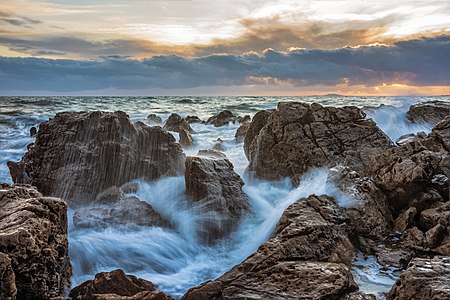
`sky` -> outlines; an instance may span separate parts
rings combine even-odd
[[[0,95],[317,95],[330,93],[348,95],[450,95],[450,1],[384,0],[323,1],[197,0],[165,0],[92,1],[78,0],[43,1],[1,0],[0,5]]]

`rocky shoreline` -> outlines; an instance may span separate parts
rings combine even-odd
[[[434,101],[412,106],[407,114],[410,122],[426,122],[434,125],[430,134],[419,134],[406,137],[396,144],[358,107],[324,107],[318,104],[283,102],[274,110],[259,111],[253,118],[235,116],[229,111],[221,112],[204,121],[192,116],[185,119],[173,113],[164,124],[155,114],[148,117],[157,126],[149,126],[141,122],[132,123],[124,112],[95,112],[61,113],[40,125],[35,141],[20,162],[8,162],[15,185],[0,185],[0,299],[136,299],[172,299],[149,282],[124,273],[120,270],[100,273],[92,280],[72,289],[69,294],[71,268],[68,253],[67,226],[67,206],[83,212],[73,215],[77,227],[99,227],[114,224],[131,224],[172,228],[172,224],[145,202],[125,194],[135,188],[130,181],[140,178],[150,180],[184,174],[189,205],[206,217],[198,222],[197,235],[203,244],[213,244],[229,235],[239,223],[243,215],[252,213],[240,176],[234,172],[234,166],[223,153],[209,149],[187,158],[182,149],[191,147],[193,142],[189,123],[202,123],[219,127],[233,122],[241,124],[236,133],[236,142],[242,144],[249,162],[247,174],[252,179],[277,180],[288,176],[296,186],[305,172],[318,167],[330,168],[328,180],[344,193],[358,200],[356,206],[342,207],[328,195],[312,195],[299,199],[285,210],[270,239],[259,247],[257,251],[219,278],[191,288],[181,299],[375,299],[374,295],[360,293],[349,269],[356,251],[375,256],[381,265],[406,269],[385,297],[389,299],[448,299],[450,295],[450,210],[449,189],[450,163],[450,107],[448,103]],[[179,143],[166,129],[179,133]]]

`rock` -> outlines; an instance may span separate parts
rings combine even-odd
[[[191,203],[202,217],[199,221],[198,230],[199,237],[203,242],[211,244],[227,235],[238,225],[241,218],[244,214],[249,212],[250,208],[246,194],[242,191],[243,181],[234,171],[232,163],[227,159],[225,155],[213,150],[199,152],[198,156],[188,156],[186,160],[186,170],[185,174],[186,182],[186,192],[190,199]]]
[[[70,296],[72,299],[83,300],[99,299],[106,300],[114,299],[121,300],[172,300],[173,298],[156,289],[152,283],[146,280],[130,275],[126,275],[123,270],[118,269],[110,272],[103,272],[96,274],[94,279],[87,281],[76,287],[70,292]]]
[[[353,292],[355,293],[348,294],[339,300],[376,300],[376,296],[371,294],[366,294],[359,292]]]
[[[257,141],[253,145],[254,138],[258,135],[260,131],[265,125],[269,116],[273,111],[274,110],[262,110],[255,114],[246,133],[244,140],[244,151],[246,155],[246,156],[250,161],[250,148],[256,148],[257,146]]]
[[[158,125],[162,124],[162,118],[153,113],[147,116],[147,120],[150,124],[154,125]]]
[[[395,221],[394,226],[394,230],[402,232],[404,231],[414,224],[414,217],[416,216],[417,210],[415,207],[410,207],[401,213],[397,219]]]
[[[243,143],[245,139],[246,134],[248,130],[250,127],[250,123],[243,123],[237,130],[235,134],[235,138],[238,143]]]
[[[179,115],[175,113],[172,113],[166,121],[164,127],[165,130],[170,131],[179,132],[179,133],[184,130],[188,131],[190,133],[194,132],[193,131],[188,122],[185,120]]]
[[[350,198],[350,202],[344,207],[349,218],[353,233],[361,238],[367,238],[379,241],[384,239],[385,235],[389,233],[392,228],[392,215],[389,209],[387,199],[383,192],[379,189],[371,179],[366,177],[361,177],[358,173],[347,167],[340,166],[330,169],[328,181],[333,183]]]
[[[243,124],[248,123],[252,120],[251,119],[250,115],[246,115],[242,117],[242,116],[237,117],[237,121],[239,124]]]
[[[191,299],[340,299],[347,294],[354,292],[358,288],[354,282],[348,266],[353,258],[354,251],[347,235],[349,230],[345,211],[336,204],[333,199],[326,196],[317,196],[313,195],[299,200],[286,209],[278,223],[271,239],[260,246],[257,251],[240,264],[214,281],[209,281],[197,287],[191,289],[181,298],[186,300]]]
[[[227,125],[231,122],[234,123],[238,121],[238,117],[234,116],[232,112],[228,110],[225,110],[209,118],[206,122],[207,125],[214,125],[214,127],[221,127]]]
[[[143,178],[150,180],[154,180],[164,176],[173,176],[182,173],[184,169],[184,154],[172,135],[166,132],[160,127],[150,127],[140,122],[132,124],[125,113],[121,112],[98,112],[58,113],[55,118],[41,124],[35,143],[28,151],[19,163],[8,162],[14,182],[19,183],[33,183],[44,195],[64,198],[72,206],[87,203],[97,194],[112,186],[119,186],[134,179]]]
[[[190,124],[195,123],[202,123],[202,121],[199,117],[195,116],[188,116],[184,119]]]
[[[191,133],[187,130],[183,128],[184,129],[181,129],[179,133],[180,138],[179,142],[181,146],[185,147],[189,147],[192,146],[193,142],[193,139]]]
[[[17,299],[46,299],[63,297],[65,288],[70,286],[71,267],[68,253],[67,224],[67,205],[63,200],[55,198],[45,197],[34,187],[27,185],[14,185],[0,184],[0,266],[0,277],[2,277],[0,284],[2,291],[1,298],[5,289],[11,296],[17,289]],[[12,282],[13,278],[9,268],[13,269],[15,276],[15,288]]]
[[[441,225],[442,224],[437,224],[437,225],[429,230],[425,233],[425,237],[426,245],[430,248],[438,247],[447,233],[447,228]]]
[[[416,134],[412,133],[410,134],[406,134],[399,137],[395,142],[398,146],[399,146],[412,142],[416,141],[420,141],[424,140],[427,136],[428,135],[424,132],[419,132]]]
[[[250,160],[249,169],[250,174],[262,179],[277,180],[287,177],[291,177],[295,183],[300,176],[312,168],[327,166],[331,167],[341,164],[350,167],[356,171],[363,171],[372,156],[392,147],[392,142],[376,125],[371,119],[365,118],[365,113],[357,107],[323,107],[317,103],[310,104],[290,102],[280,102],[276,110],[269,116],[266,124],[252,143],[248,156]]]
[[[16,300],[17,290],[15,280],[15,275],[11,265],[11,260],[8,255],[0,252],[0,300]]]
[[[155,226],[169,228],[171,227],[171,223],[164,219],[154,210],[150,204],[141,200],[135,196],[124,196],[115,202],[112,202],[107,205],[91,205],[77,209],[73,218],[74,224],[76,228],[106,228],[112,226],[129,226],[133,225],[140,226]]]
[[[450,258],[448,257],[437,256],[432,259],[415,258],[410,262],[406,271],[405,270],[386,296],[388,300],[420,300],[427,299],[431,300],[450,299],[450,290],[449,286],[450,278]]]
[[[427,123],[435,125],[444,119],[445,117],[450,116],[450,102],[435,100],[437,101],[429,101],[416,104],[411,106],[406,114],[408,119],[412,122],[417,123]]]
[[[435,203],[434,207],[424,210],[420,214],[420,224],[422,228],[426,231],[432,228],[438,224],[442,217],[442,222],[444,226],[450,225],[450,201],[445,203],[441,202]]]
[[[439,167],[440,156],[435,153],[430,151],[419,142],[412,142],[401,146],[389,149],[374,157],[366,168],[366,172],[371,175],[376,184],[388,195],[389,202],[395,212],[399,212],[405,208],[410,207],[415,200],[415,205],[419,211],[429,204],[423,202],[428,199],[424,194],[430,192],[426,183],[431,181],[434,176],[440,172]]]
[[[36,136],[37,132],[37,128],[33,126],[33,127],[30,128],[30,137],[32,137]]]

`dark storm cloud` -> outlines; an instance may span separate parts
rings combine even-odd
[[[0,58],[0,74],[1,90],[73,92],[85,90],[95,90],[112,88],[129,90],[151,88],[186,88],[204,86],[225,86],[267,82],[267,79],[288,81],[297,86],[349,84],[374,86],[384,83],[407,83],[411,85],[450,85],[450,35],[398,42],[391,46],[344,48],[333,50],[300,50],[285,52],[269,50],[259,53],[240,55],[212,55],[189,58],[174,55],[160,56],[139,60],[114,55],[97,60],[54,60],[39,58]]]
[[[5,23],[10,25],[31,28],[31,25],[34,25],[42,23],[41,21],[37,20],[27,17],[21,16],[14,14],[6,12],[0,11],[0,23]]]

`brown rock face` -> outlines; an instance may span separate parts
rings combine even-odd
[[[279,222],[271,239],[260,246],[258,250],[243,262],[216,280],[207,282],[188,291],[181,299],[292,299],[340,299],[346,295],[353,292],[357,289],[348,266],[353,256],[353,248],[347,236],[348,231],[347,218],[344,211],[329,196],[312,196],[301,199],[287,208]]]
[[[409,109],[407,113],[407,117],[411,122],[420,123],[427,123],[435,125],[444,119],[445,117],[450,116],[450,102],[440,101],[428,101],[430,102],[425,102],[413,105]]]
[[[8,255],[4,254],[5,253],[0,253],[0,300],[16,300],[17,290],[15,280],[15,275],[11,265],[11,260]]]
[[[388,148],[392,147],[392,143],[386,135],[380,130],[372,120],[365,118],[364,112],[356,107],[323,107],[319,104],[291,103],[280,102],[276,110],[269,116],[266,124],[254,139],[248,153],[250,162],[249,171],[257,177],[272,180],[290,177],[295,181],[304,173],[313,167],[332,166],[340,164],[352,167],[355,171],[362,171],[369,161],[370,157]]]
[[[387,300],[439,300],[450,299],[450,290],[449,286],[450,278],[450,257],[435,257],[432,259],[428,259],[414,258],[409,264],[407,269],[398,279],[387,295]]]
[[[188,130],[184,129],[181,129],[180,134],[180,138],[179,142],[181,146],[185,147],[189,147],[192,146],[193,142],[193,139],[191,134]]]
[[[242,216],[250,210],[247,195],[241,190],[244,183],[242,179],[234,171],[234,167],[224,154],[213,150],[199,151],[199,156],[188,156],[186,159],[186,170],[185,174],[186,182],[186,192],[192,202],[192,205],[197,208],[202,215],[203,219],[199,221],[198,229],[201,240],[207,243],[211,243],[225,236],[237,226]]]
[[[17,288],[17,299],[47,299],[64,296],[64,289],[70,285],[71,268],[68,253],[67,226],[67,204],[62,200],[54,198],[44,197],[33,187],[26,185],[12,185],[0,184],[0,275],[2,279],[0,286],[2,293],[6,291],[5,295],[13,295]],[[8,299],[8,297],[3,298],[1,294],[0,299]],[[11,268],[15,274],[10,274]]]
[[[225,110],[209,118],[206,122],[207,125],[214,125],[214,127],[221,127],[227,125],[231,122],[234,123],[238,121],[238,117],[234,116],[232,112],[228,110]]]
[[[250,123],[247,122],[247,123],[242,124],[237,130],[235,134],[235,138],[238,143],[240,143],[244,142],[247,132],[250,127]]]
[[[137,178],[144,178],[152,180],[165,176],[176,175],[183,171],[184,155],[180,147],[175,141],[174,137],[159,127],[150,127],[140,122],[132,124],[125,113],[121,112],[98,112],[59,113],[52,119],[41,124],[35,143],[19,163],[8,163],[13,180],[17,183],[33,183],[44,195],[64,198],[71,205],[83,204],[89,202],[92,197],[112,186],[118,186]]]
[[[258,145],[257,144],[256,140],[254,145],[253,142],[255,138],[259,133],[262,128],[266,125],[267,121],[268,118],[273,111],[274,110],[262,110],[264,111],[260,111],[253,116],[252,120],[248,129],[246,132],[244,140],[244,151],[246,155],[246,156],[250,161],[250,148],[254,148]]]
[[[103,272],[96,274],[95,279],[87,281],[75,288],[70,293],[71,299],[86,300],[165,300],[172,300],[172,297],[164,294],[163,292],[156,290],[154,285],[150,282],[132,275],[126,275],[122,270],[118,269],[110,272]]]
[[[185,130],[190,133],[194,132],[193,131],[188,122],[185,120],[179,115],[175,113],[172,113],[166,121],[164,127],[164,129],[170,131],[179,132],[179,133],[184,130]]]

